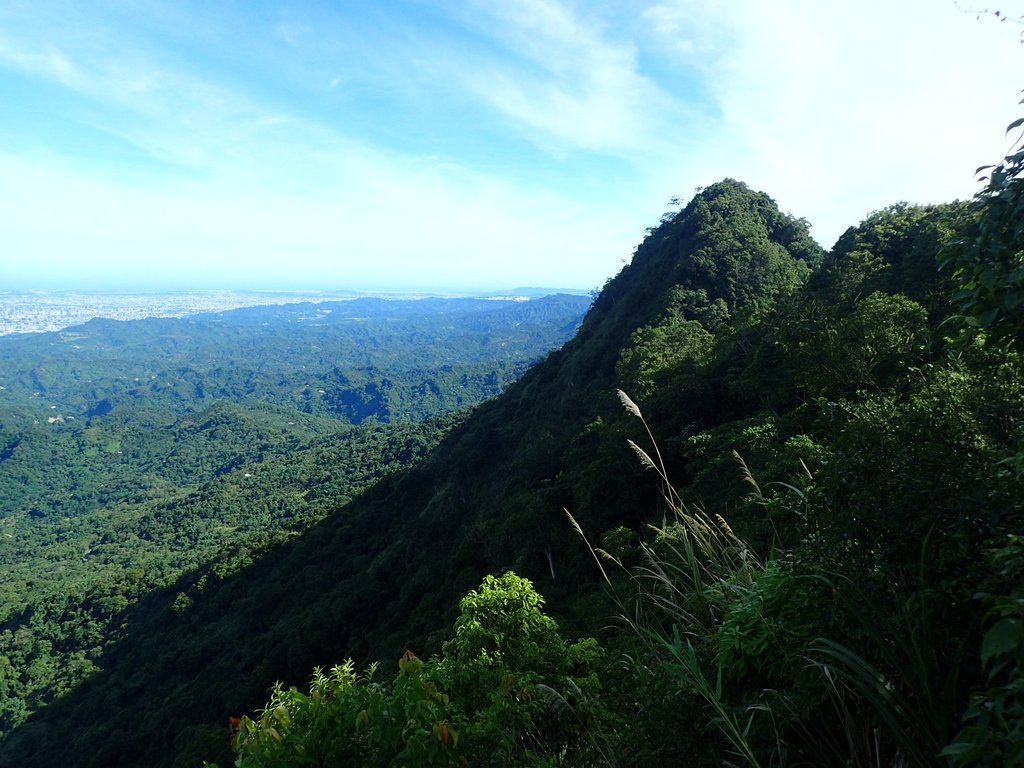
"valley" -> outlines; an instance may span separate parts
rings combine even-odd
[[[286,766],[322,762],[512,765],[772,764],[784,746],[788,763],[814,765],[902,760],[930,766],[935,755],[1007,754],[1017,736],[976,704],[994,696],[1013,709],[1020,644],[1005,635],[1021,573],[1019,462],[1024,414],[1024,374],[1012,311],[990,326],[959,312],[984,311],[947,265],[955,243],[971,242],[988,213],[984,200],[935,206],[895,205],[870,215],[826,252],[765,194],[725,179],[665,216],[578,321],[562,296],[503,307],[355,304],[325,314],[323,305],[244,310],[203,321],[141,321],[128,339],[102,320],[44,339],[42,360],[7,369],[4,457],[7,553],[6,617],[0,631],[7,693],[0,765]],[[50,458],[69,452],[84,468],[58,475]],[[348,368],[335,359],[347,343],[338,328],[356,335]],[[532,361],[514,340],[548,347]],[[850,731],[876,734],[867,745],[844,741]],[[38,418],[53,410],[76,419],[53,423]],[[268,311],[290,332],[266,330]],[[15,338],[6,360],[29,354]]]
[[[101,319],[54,333],[0,337],[0,499],[0,649],[6,694],[0,704],[0,725],[4,732],[96,672],[95,660],[122,635],[124,618],[139,598],[213,562],[222,576],[251,562],[264,550],[297,535],[383,477],[422,458],[472,405],[505,389],[531,362],[568,338],[590,300],[582,297],[556,296],[518,302],[447,299],[353,299],[345,302],[256,307],[189,317],[121,321]]]

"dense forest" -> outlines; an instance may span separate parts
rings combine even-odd
[[[142,596],[206,565],[220,578],[252,561],[265,548],[297,534],[383,476],[422,458],[471,405],[500,392],[533,361],[570,337],[591,299],[555,294],[529,301],[467,299],[357,300],[256,308],[189,318],[123,322],[98,320],[56,333],[3,337],[0,345],[0,517],[3,538],[0,547],[0,736],[92,674],[102,651],[120,636],[129,608]],[[174,606],[181,611],[191,598],[183,591]]]
[[[417,461],[363,490],[321,487],[318,474],[300,475],[292,492],[321,493],[322,516],[295,535],[270,535],[262,546],[197,562],[120,607],[116,637],[58,681],[63,696],[12,729],[0,765],[452,765],[1000,766],[1024,764],[1024,540],[1020,535],[1024,426],[1023,314],[1024,150],[989,171],[985,188],[973,202],[930,206],[899,204],[871,214],[826,252],[809,235],[806,222],[781,212],[768,196],[730,179],[706,188],[650,230],[630,261],[600,292],[574,337],[445,432],[421,433]],[[224,488],[240,514],[277,490],[271,484],[255,497]],[[374,437],[392,450],[402,443],[385,430]]]

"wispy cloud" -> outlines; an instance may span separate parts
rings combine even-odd
[[[83,80],[82,75],[72,61],[61,51],[51,44],[19,45],[0,37],[0,63],[19,69],[31,75],[50,79],[72,88],[80,88]]]
[[[256,124],[266,117],[258,108],[202,78],[182,70],[169,70],[137,54],[126,55],[116,50],[103,54],[92,51],[77,54],[59,49],[53,44],[36,44],[30,41],[20,42],[0,38],[0,60],[19,67],[29,75],[58,84],[89,100],[93,108],[81,112],[78,119],[144,150],[163,162],[201,166],[221,156],[233,133]]]
[[[370,266],[410,278],[502,276],[513,282],[540,280],[597,285],[615,271],[670,197],[731,175],[767,191],[797,215],[809,217],[825,244],[867,212],[900,199],[934,201],[971,194],[970,170],[1001,153],[1000,128],[1015,116],[1020,50],[1015,37],[934,2],[865,0],[708,3],[689,0],[441,2],[237,6],[158,0],[88,4],[42,0],[0,6],[0,77],[14,82],[23,101],[0,119],[5,141],[0,150],[0,249],[30,261],[41,252],[57,262],[76,250],[133,269],[141,253],[201,271],[219,263],[231,273],[282,263],[343,277]],[[107,161],[109,143],[126,149],[121,167]],[[35,122],[17,119],[38,109]]]
[[[640,71],[635,43],[606,26],[599,17],[581,15],[568,5],[550,0],[522,0],[504,3],[481,3],[462,13],[459,18],[492,42],[499,55],[490,54],[479,60],[463,58],[454,62],[449,73],[477,98],[528,129],[542,145],[629,156],[657,154],[671,139],[664,129],[674,122],[696,119],[696,111]]]
[[[161,163],[188,171],[161,176],[148,171],[133,178],[107,175],[68,157],[5,150],[0,156],[5,188],[0,195],[7,269],[43,266],[45,275],[72,274],[86,247],[117,268],[122,279],[156,279],[162,271],[192,273],[230,282],[256,272],[271,281],[319,283],[377,285],[396,278],[414,284],[506,285],[540,281],[566,285],[600,281],[634,243],[636,232],[626,225],[612,235],[589,231],[593,208],[559,193],[521,187],[469,167],[455,157],[423,155],[348,134],[345,123],[309,109],[305,115],[288,108],[287,100],[265,99],[245,81],[240,85],[198,62],[158,47],[68,44],[66,50],[25,40],[4,42],[0,57],[33,77],[59,84],[94,105],[76,118],[140,150]],[[577,264],[550,259],[551,249],[561,247],[563,255],[585,247],[591,252],[591,276],[582,278]],[[298,40],[308,27],[278,28],[270,30],[288,45],[316,45],[316,40]],[[324,61],[340,54],[324,44]],[[479,254],[479,243],[489,243],[486,255]]]

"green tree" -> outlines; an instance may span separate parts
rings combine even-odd
[[[256,718],[240,717],[233,743],[239,768],[283,768],[312,765],[405,766],[504,765],[591,765],[598,737],[594,729],[604,712],[595,699],[599,688],[593,668],[602,653],[593,639],[569,646],[560,636],[556,622],[542,612],[543,600],[528,581],[510,573],[486,577],[479,590],[471,591],[462,600],[453,638],[445,644],[443,658],[424,663],[408,650],[400,659],[398,674],[391,682],[377,682],[375,666],[358,676],[351,659],[325,673],[316,668],[308,694],[276,684],[269,702]]]
[[[639,398],[645,400],[652,395],[658,385],[663,384],[670,374],[686,363],[692,366],[699,364],[712,348],[714,337],[697,320],[686,320],[681,314],[671,313],[660,324],[643,327],[632,334],[629,346],[623,351],[617,370],[623,389],[634,393]]]
[[[423,663],[409,651],[399,660],[399,672],[390,685],[374,682],[375,666],[361,676],[356,675],[352,661],[335,667],[327,674],[318,669],[314,671],[309,695],[277,685],[267,706],[255,720],[244,716],[237,722],[234,740],[238,768],[284,768],[303,766],[357,765],[362,766],[458,766],[458,732],[448,723],[447,698],[422,678]]]
[[[954,297],[968,322],[987,331],[994,338],[1024,349],[1024,135],[999,164],[978,168],[985,185],[977,194],[974,201],[978,216],[976,229],[943,255],[943,266],[950,270],[960,287]],[[1024,118],[1019,118],[1008,126],[1007,133],[1022,129]]]
[[[427,671],[442,690],[451,695],[468,748],[488,765],[550,765],[562,756],[586,765],[585,756],[599,748],[597,726],[605,714],[597,699],[601,687],[594,668],[603,653],[595,640],[589,639],[570,645],[561,638],[556,621],[542,612],[544,601],[529,581],[509,572],[499,576],[486,576],[480,588],[463,596],[453,638],[443,644],[442,658]]]

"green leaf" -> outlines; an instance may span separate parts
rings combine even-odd
[[[977,321],[984,327],[989,327],[994,324],[1000,313],[1000,307],[994,307],[981,314]]]
[[[1024,637],[1020,620],[1012,617],[1000,619],[985,635],[982,643],[981,654],[981,659],[983,666],[995,657],[1004,655],[1020,646]]]

